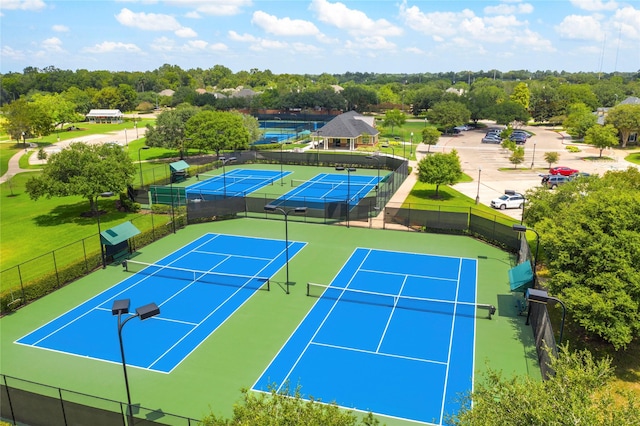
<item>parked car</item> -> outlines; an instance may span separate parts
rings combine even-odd
[[[569,176],[571,175],[580,172],[576,169],[574,169],[569,167],[559,166],[560,167],[555,167],[550,169],[549,172],[551,175],[556,175]]]
[[[502,138],[496,135],[486,135],[486,136],[482,138],[482,143],[486,143],[499,144],[502,142]]]
[[[525,143],[527,139],[524,135],[518,134],[511,134],[509,138],[509,139],[513,141],[518,145],[520,145],[525,144]]]
[[[550,189],[554,189],[561,185],[570,181],[570,179],[568,176],[558,175],[551,175],[545,180],[543,177],[543,185]]]
[[[491,200],[490,206],[494,208],[503,210],[509,208],[520,208],[524,207],[525,199],[523,195],[512,191],[505,191],[505,194],[495,199]]]
[[[590,174],[585,172],[578,172],[570,175],[569,178],[571,180],[573,180],[580,177],[586,177],[590,176]]]

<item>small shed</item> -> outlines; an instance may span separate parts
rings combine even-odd
[[[103,247],[104,263],[108,260],[115,262],[129,257],[133,250],[130,241],[130,239],[141,232],[129,221],[128,221],[100,233],[101,246]]]
[[[176,162],[170,163],[171,181],[172,183],[184,181],[188,176],[187,170],[190,166],[183,160],[181,160]]]

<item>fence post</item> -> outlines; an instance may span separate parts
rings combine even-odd
[[[56,275],[57,288],[61,287],[60,286],[60,282],[59,275],[57,267],[56,259],[55,255],[55,251],[56,250],[52,251],[52,256],[53,260],[54,268]]]
[[[65,426],[66,425],[68,424],[66,417],[66,414],[64,404],[64,400],[62,396],[62,392],[61,388],[58,388],[59,397],[61,406],[62,414]]]
[[[2,375],[5,388],[7,395],[7,399],[9,404],[9,408],[13,424],[17,424],[14,411],[13,412],[13,408],[9,390],[10,389],[7,383],[7,379],[6,375]]]

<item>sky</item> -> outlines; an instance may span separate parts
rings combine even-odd
[[[165,64],[177,65],[186,70],[194,68],[208,69],[220,64],[234,71],[269,70],[276,74],[341,74],[347,72],[400,73],[422,73],[476,71],[544,70],[578,72],[635,72],[640,70],[640,1],[593,0],[499,1],[365,0],[352,1],[310,0],[90,0],[0,0],[0,73],[21,72],[27,67],[45,68],[51,66],[66,70],[151,71]]]

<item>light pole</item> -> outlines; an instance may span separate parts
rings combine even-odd
[[[160,314],[160,308],[153,302],[143,306],[136,308],[136,314],[130,316],[123,321],[122,320],[122,315],[129,313],[130,299],[122,299],[113,301],[112,310],[112,315],[117,315],[118,319],[118,335],[120,347],[123,368],[127,398],[127,422],[129,426],[133,426],[134,422],[130,392],[126,367],[124,347],[122,337],[122,329],[127,322],[134,318],[138,317],[142,320],[144,320]]]
[[[136,139],[139,139],[139,137],[137,125],[137,120],[134,116],[134,128],[136,132]]]
[[[176,233],[175,218],[174,198],[173,187],[172,185],[173,181],[173,177],[171,172],[171,168],[169,163],[166,164],[169,168],[170,191],[171,206],[172,224],[172,229],[174,234]]]
[[[539,246],[540,238],[539,234],[535,229],[526,227],[526,226],[519,224],[513,224],[511,229],[517,232],[525,232],[529,230],[535,233],[536,235],[536,248],[534,258],[534,275],[537,279],[537,262],[539,250]]]
[[[317,146],[316,144],[317,152],[317,164],[318,168],[320,166],[319,155],[320,152],[321,130],[317,130],[318,137]]]
[[[264,206],[264,210],[267,212],[274,212],[279,211],[284,215],[285,221],[285,237],[286,269],[286,294],[289,294],[289,254],[288,245],[289,247],[288,238],[288,215],[293,212],[294,213],[306,213],[308,207],[298,207],[290,209],[284,209],[271,204],[269,204]]]
[[[281,186],[285,185],[284,184],[283,177],[283,144],[281,141],[280,146],[280,162],[281,180]]]
[[[526,292],[526,300],[530,302],[534,302],[548,304],[549,301],[560,303],[563,309],[559,337],[558,345],[562,344],[563,335],[563,331],[565,322],[566,312],[566,307],[564,303],[559,299],[555,297],[548,295],[547,291],[538,289],[529,288]],[[529,325],[530,314],[531,310],[530,309],[527,316],[526,325]]]
[[[349,167],[345,168],[344,166],[336,166],[335,169],[337,171],[344,171],[346,170],[348,175],[348,179],[346,203],[346,218],[347,226],[349,229],[350,223],[350,207],[351,209],[350,203],[351,199],[350,192],[350,176],[351,172],[355,172],[357,168]]]
[[[226,198],[226,170],[225,166],[227,163],[236,161],[236,157],[225,157],[223,156],[219,158],[222,162],[223,172],[223,198]]]
[[[534,167],[535,155],[536,146],[536,143],[534,141],[533,153],[532,158],[531,169],[535,168]]]
[[[479,203],[479,192],[480,188],[481,170],[483,169],[479,168],[478,171],[478,180],[477,191],[477,195],[475,201],[476,205],[480,204]]]
[[[151,147],[144,145],[138,149],[139,167],[140,171],[140,175],[141,187],[143,187],[143,176],[141,158],[141,150],[147,150]]]
[[[412,132],[411,131],[410,138],[410,159],[412,155],[413,140],[413,137],[414,133]]]
[[[376,194],[376,205],[380,206],[379,205],[379,201],[378,197],[379,193],[380,177],[380,159],[374,156],[367,156],[364,158],[377,161],[377,173]]]

